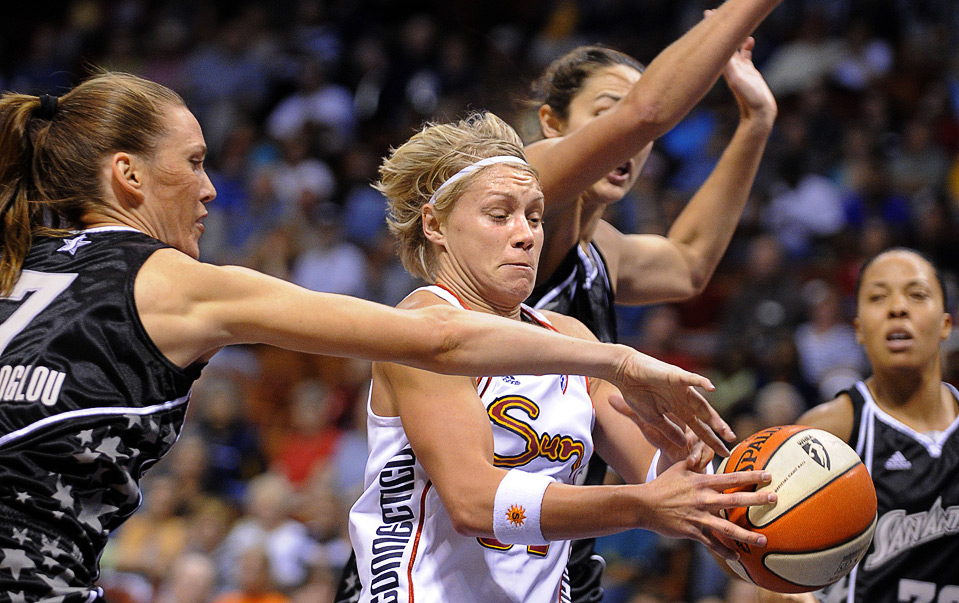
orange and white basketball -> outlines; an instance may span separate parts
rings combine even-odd
[[[727,562],[739,576],[766,589],[783,593],[809,592],[834,583],[851,571],[868,549],[876,526],[877,502],[875,490],[871,477],[855,451],[839,438],[823,430],[797,425],[764,428],[738,444],[720,466],[719,473],[765,469],[772,474],[772,482],[758,490],[778,493],[777,504],[727,509],[723,515],[741,527],[767,535],[768,543],[763,549],[736,542],[741,560]]]

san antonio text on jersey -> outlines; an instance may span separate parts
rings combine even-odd
[[[817,596],[822,602],[834,603],[959,603],[959,417],[940,434],[919,433],[892,417],[878,406],[864,383],[860,382],[846,392],[852,400],[854,411],[854,426],[849,443],[857,451],[873,478],[878,497],[878,521],[874,539],[865,557],[847,578]],[[959,392],[948,386],[953,396],[959,397]]]

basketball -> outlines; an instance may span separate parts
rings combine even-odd
[[[738,444],[720,466],[719,473],[766,469],[772,476],[771,482],[758,491],[776,491],[779,500],[775,504],[727,509],[722,513],[726,518],[740,526],[767,536],[767,547],[759,548],[735,542],[741,558],[737,561],[728,560],[730,567],[742,578],[766,589],[782,593],[809,592],[834,583],[851,571],[868,549],[876,526],[877,502],[875,490],[871,477],[855,451],[839,438],[823,430],[797,425],[764,428]]]

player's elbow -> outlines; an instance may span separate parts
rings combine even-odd
[[[631,116],[632,122],[628,130],[645,132],[652,140],[667,133],[682,117],[659,97],[652,94],[636,94],[624,98],[625,104],[625,114]]]
[[[712,276],[713,268],[705,258],[693,249],[688,249],[692,244],[686,241],[676,242],[671,235],[670,239],[678,246],[679,256],[676,260],[673,281],[673,301],[685,301],[699,295],[704,291]]]
[[[689,278],[685,275],[681,278],[678,275],[667,283],[663,283],[661,287],[656,290],[655,302],[660,303],[679,303],[687,301],[695,297],[701,293],[705,287],[705,282],[700,283],[693,279]],[[631,303],[628,297],[624,294],[617,300],[627,304]],[[649,300],[643,299],[642,303],[647,303]]]
[[[704,270],[700,270],[692,269],[689,278],[686,288],[684,300],[702,294],[710,280],[711,275],[712,274]]]
[[[444,501],[453,528],[457,534],[467,537],[487,537],[492,535],[492,513],[486,513],[481,506],[470,501],[463,497],[454,497],[458,499],[450,502]]]

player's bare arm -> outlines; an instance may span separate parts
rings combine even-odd
[[[532,326],[485,314],[468,315],[444,305],[411,309],[396,309],[350,297],[309,291],[291,283],[239,267],[221,267],[200,263],[174,250],[160,250],[147,261],[136,280],[137,304],[145,328],[166,356],[181,366],[209,357],[226,345],[254,342],[265,343],[305,352],[403,362],[438,372],[500,374],[518,371],[531,373],[566,372],[587,374],[630,382],[641,378],[629,357],[634,353],[624,346],[611,346],[562,336]],[[162,297],[146,293],[159,290],[167,292]]]
[[[638,305],[655,301],[683,300],[701,292],[709,281],[730,241],[746,203],[777,114],[777,104],[762,76],[752,63],[751,57],[754,40],[749,38],[727,63],[723,74],[740,108],[740,123],[713,171],[677,218],[665,237],[650,235],[625,235],[604,222],[596,231],[595,238],[606,255],[618,303]]]
[[[668,131],[695,106],[716,81],[728,60],[764,18],[779,4],[779,0],[727,0],[709,19],[705,19],[664,50],[649,64],[640,81],[620,102],[589,125],[560,139],[549,139],[527,146],[528,159],[539,171],[540,181],[550,209],[573,202],[583,190],[614,168],[625,158],[633,156],[651,142]]]
[[[835,435],[844,441],[849,442],[852,433],[854,416],[852,403],[848,395],[842,394],[833,400],[820,404],[807,411],[797,419],[796,423],[822,429]]]

